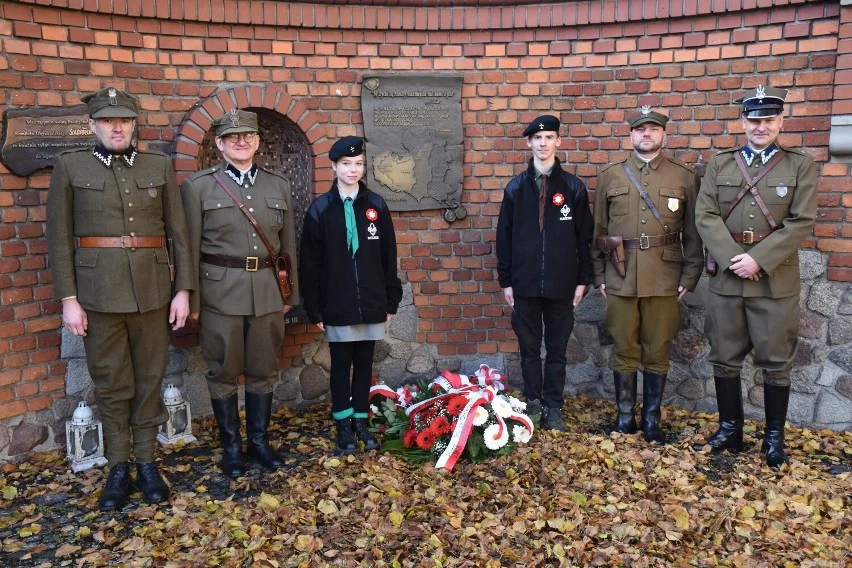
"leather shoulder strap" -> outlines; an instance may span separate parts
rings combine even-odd
[[[662,224],[666,228],[662,222],[660,214],[656,206],[642,187],[631,170],[629,168],[626,160],[621,164],[627,176],[651,211],[656,220]]]
[[[244,214],[255,229],[268,251],[270,255],[273,259],[278,256],[278,252],[274,250],[271,244],[268,240],[265,234],[253,216],[241,201],[227,185],[217,171],[212,175],[219,185],[229,196]]]

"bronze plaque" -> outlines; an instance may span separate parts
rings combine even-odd
[[[461,111],[461,95],[463,76],[434,74],[397,74],[382,76],[364,76],[361,100],[367,149],[367,186],[383,196],[392,211],[409,211],[457,207],[461,197],[463,174],[463,135]]]
[[[63,108],[41,108],[9,109],[4,111],[4,127],[0,153],[3,163],[13,173],[20,176],[27,176],[44,167],[52,166],[56,155],[63,151],[93,146],[96,140],[88,125],[88,109],[86,105],[78,105],[73,107]]]

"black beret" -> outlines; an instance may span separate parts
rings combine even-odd
[[[554,131],[558,135],[560,128],[560,122],[558,118],[552,115],[542,115],[529,124],[523,132],[523,136],[528,138],[538,132],[549,131]]]
[[[362,155],[364,152],[364,142],[361,138],[353,136],[348,136],[340,139],[334,143],[329,152],[329,158],[333,163],[344,157],[356,157]]]

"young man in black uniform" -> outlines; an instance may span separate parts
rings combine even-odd
[[[522,132],[533,154],[526,171],[513,178],[506,187],[498,221],[497,234],[498,279],[507,303],[513,308],[512,325],[519,342],[525,396],[530,402],[532,414],[541,406],[541,426],[547,429],[565,431],[565,424],[560,412],[566,378],[566,350],[573,326],[573,310],[579,303],[592,279],[590,248],[593,231],[593,220],[589,207],[586,187],[579,178],[562,170],[556,151],[560,143],[558,117],[544,114],[535,120]],[[543,334],[547,354],[543,374],[540,351]]]

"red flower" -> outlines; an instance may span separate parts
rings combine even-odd
[[[377,377],[372,377],[371,380],[371,386],[375,386],[375,385],[379,384],[379,378]]]
[[[430,427],[435,435],[439,436],[446,433],[449,433],[451,430],[450,424],[446,416],[439,415],[431,422]]]
[[[452,416],[458,416],[466,406],[468,401],[466,397],[459,395],[450,400],[447,406],[447,412]]]
[[[405,430],[403,439],[403,443],[405,447],[413,447],[417,440],[417,431],[412,428]]]
[[[435,443],[436,437],[433,431],[429,428],[426,428],[417,435],[416,442],[419,448],[423,450],[430,450]]]

